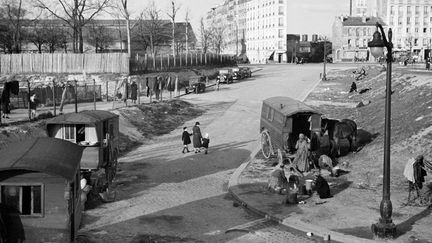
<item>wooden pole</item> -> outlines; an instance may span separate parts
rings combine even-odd
[[[77,89],[77,80],[74,80],[75,86],[75,113],[78,113],[78,102],[77,98],[78,100]]]
[[[170,67],[170,56],[171,55],[167,54],[167,69],[171,68]]]
[[[96,110],[96,86],[95,79],[93,79],[93,96],[94,110]]]
[[[55,81],[54,78],[52,82],[53,84],[52,94],[53,96],[53,115],[56,116],[56,88]]]
[[[105,83],[106,87],[106,102],[110,101],[109,100],[108,95],[108,82],[106,79]]]
[[[138,85],[138,93],[137,91],[138,99],[138,104],[140,104],[140,100],[141,92],[142,84],[141,80],[139,80]]]
[[[160,56],[161,61],[160,62],[161,66],[161,70],[163,70],[163,56],[161,53]]]
[[[30,80],[27,80],[28,95],[27,96],[28,100],[27,105],[28,103],[28,115],[30,122],[31,120],[31,116],[30,101],[30,96],[31,98],[30,94],[31,96],[30,91],[31,93],[30,86]]]

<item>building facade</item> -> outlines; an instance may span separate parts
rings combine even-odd
[[[397,52],[408,52],[410,53],[421,61],[430,56],[432,44],[432,0],[354,0],[353,7],[353,15],[358,13],[361,16],[374,16],[379,17],[387,24],[389,28],[392,28],[394,49]]]
[[[208,24],[216,24],[225,26],[225,46],[223,53],[236,55],[240,54],[240,43],[244,42],[246,46],[246,55],[251,63],[266,63],[272,56],[276,62],[287,62],[287,48],[286,44],[288,7],[287,0],[227,0],[224,4],[214,8],[208,13],[207,18]]]
[[[368,46],[368,41],[370,41],[373,34],[376,30],[376,23],[378,22],[385,26],[385,23],[380,18],[374,17],[354,17],[340,16],[335,18],[333,25],[332,33],[333,47],[332,45],[333,61],[336,62],[368,61],[372,60]]]

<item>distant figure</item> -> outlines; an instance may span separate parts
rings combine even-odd
[[[408,161],[406,165],[403,173],[409,182],[409,190],[408,201],[410,201],[411,193],[412,190],[416,190],[418,198],[420,196],[420,192],[419,191],[423,188],[423,184],[426,180],[423,178],[427,176],[427,172],[424,168],[424,159],[423,155],[418,155],[415,159],[413,158]]]
[[[19,91],[19,82],[17,81],[11,81],[4,83],[4,85],[3,90],[1,96],[1,101],[0,99],[2,114],[3,118],[9,118],[10,110],[11,110],[10,103],[10,97],[11,93],[17,95],[18,95]]]
[[[357,92],[357,86],[355,82],[353,81],[351,85],[351,87],[349,91],[349,93],[356,92]]]
[[[182,153],[185,153],[185,149],[186,150],[188,154],[190,152],[188,148],[188,145],[191,144],[190,136],[193,135],[187,131],[187,127],[184,127],[183,129],[182,138],[183,144],[183,148]]]
[[[201,124],[198,122],[196,122],[194,127],[193,128],[193,145],[195,153],[201,152],[200,151],[202,136],[201,131],[199,125]]]
[[[36,113],[37,106],[39,105],[40,101],[36,98],[36,94],[34,93],[32,93],[30,97],[29,104],[31,112],[31,118],[30,116],[31,120],[37,119],[36,118],[37,114]]]
[[[208,153],[209,141],[210,143],[209,134],[207,133],[205,133],[204,137],[202,139],[202,146],[204,149],[206,155]]]
[[[136,104],[137,96],[138,86],[134,80],[131,85],[131,97],[132,103]]]

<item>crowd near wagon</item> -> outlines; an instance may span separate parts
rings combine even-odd
[[[294,155],[296,142],[300,134],[303,134],[310,139],[316,135],[319,140],[319,154],[325,154],[333,157],[334,156],[346,154],[349,150],[352,142],[355,137],[357,127],[353,128],[350,126],[345,130],[348,132],[341,135],[341,127],[346,125],[345,121],[324,118],[322,113],[301,102],[288,97],[272,97],[264,100],[262,106],[260,122],[260,131],[261,149],[263,156],[267,159],[276,154],[285,158],[292,159]]]

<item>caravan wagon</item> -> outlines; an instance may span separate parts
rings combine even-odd
[[[45,137],[30,139],[10,144],[0,151],[0,227],[0,242],[75,242],[80,223],[83,208],[80,169],[80,164],[83,147],[58,139]]]
[[[46,125],[48,136],[65,140],[79,145],[84,148],[81,164],[81,169],[85,177],[97,192],[102,192],[106,190],[111,183],[115,176],[117,169],[118,146],[119,134],[119,116],[109,111],[95,110],[89,111],[88,110],[75,113],[69,113],[55,117],[49,120]]]
[[[300,133],[301,133],[310,138],[312,132],[321,132],[321,113],[301,102],[288,97],[283,97],[272,97],[264,100],[262,106],[260,123],[261,137],[261,144],[262,152],[265,158],[269,158],[273,154],[275,150],[279,150],[282,152],[287,152],[292,151]]]

